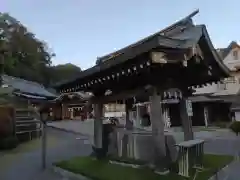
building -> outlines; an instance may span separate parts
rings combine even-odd
[[[103,109],[105,117],[117,117],[121,118],[125,117],[125,105],[120,103],[109,103],[104,105],[104,111]]]
[[[192,119],[195,126],[207,126],[214,122],[221,121],[225,121],[229,122],[233,119],[240,120],[240,57],[240,46],[237,42],[233,41],[226,48],[222,48],[216,49],[220,57],[225,65],[230,71],[230,77],[222,79],[222,80],[214,83],[203,85],[205,86],[194,88],[194,96],[189,98],[193,104],[193,115]],[[171,126],[180,126],[181,122],[179,121],[179,117],[178,102],[173,99],[169,100],[162,103],[163,109],[163,115],[165,119],[167,125],[170,121]],[[120,104],[115,104],[115,108],[118,109],[123,106]],[[97,65],[100,62],[96,62]],[[239,104],[237,101],[239,98]],[[136,117],[137,113],[134,113]],[[169,93],[174,93],[173,91]],[[133,111],[137,111],[136,109]]]
[[[237,96],[240,92],[240,47],[236,41],[231,42],[227,48],[221,48],[216,50],[218,53],[224,64],[230,71],[230,77],[225,78],[220,81],[205,85],[201,87],[194,88],[195,92],[192,97],[188,99],[192,101],[193,111],[193,115],[192,117],[193,125],[198,126],[207,126],[218,121],[225,121],[229,122],[233,118],[240,121],[240,102],[239,104],[235,101]],[[174,98],[176,92],[167,91],[164,96],[170,96],[162,103],[163,111],[163,115],[165,119],[165,125],[168,126],[179,126],[182,124],[179,120],[179,110],[178,105],[179,101]],[[110,116],[121,117],[125,116],[124,110],[125,106],[120,103],[113,103],[105,105],[105,116]],[[137,114],[138,108],[135,107],[133,110],[133,118],[137,120]],[[101,64],[98,58],[96,64]],[[138,106],[142,106],[140,103]]]
[[[224,118],[229,121],[233,118],[237,120],[240,120],[240,115],[239,106],[237,102],[239,100],[240,86],[240,45],[236,43],[238,42],[232,41],[227,48],[223,48],[217,49],[217,51],[222,59],[223,63],[229,68],[230,72],[230,77],[222,79],[222,80],[216,83],[209,84],[203,87],[201,87],[195,88],[196,92],[194,94],[197,96],[201,95],[207,97],[211,99],[212,104],[215,104],[216,108],[215,108],[219,115],[221,112],[225,112]],[[203,100],[201,103],[205,103],[206,105],[206,101]],[[231,109],[232,111],[234,113],[231,113]],[[209,102],[208,105],[210,104]]]
[[[214,96],[225,95],[235,95],[239,93],[240,87],[240,47],[235,41],[231,42],[229,46],[226,48],[217,49],[217,51],[221,57],[223,61],[223,62],[230,70],[230,74],[231,76],[222,80],[217,83],[210,84],[201,88],[197,88],[194,90],[196,90],[195,94],[197,95],[202,94],[210,94]]]
[[[56,85],[56,89],[61,93],[66,93],[79,91],[90,92],[101,99],[101,103],[105,103],[113,102],[118,100],[129,101],[134,98],[133,104],[140,103],[149,101],[149,95],[148,88],[154,86],[162,87],[161,94],[162,108],[166,120],[169,116],[171,121],[175,126],[182,125],[181,119],[186,119],[187,116],[181,117],[181,111],[185,109],[180,107],[187,104],[181,103],[183,99],[190,98],[194,103],[192,108],[198,111],[193,113],[193,124],[198,125],[204,125],[204,110],[203,105],[208,104],[204,102],[212,101],[212,99],[207,97],[192,97],[192,91],[189,87],[195,89],[200,86],[205,86],[208,84],[215,83],[228,76],[229,69],[223,64],[222,60],[212,45],[210,38],[204,25],[194,25],[192,18],[198,12],[193,13],[174,24],[158,32],[135,43],[102,57],[97,58],[96,66],[81,72],[79,76],[75,79]],[[107,94],[108,90],[112,93]]]
[[[36,107],[44,101],[48,101],[56,98],[56,95],[48,90],[42,85],[36,82],[30,81],[23,79],[11,76],[6,75],[2,75],[1,78],[2,82],[0,90],[1,96],[0,102],[1,106],[0,116],[0,123],[8,126],[9,124],[13,127],[11,128],[13,132],[17,137],[19,141],[23,141],[30,140],[34,137],[38,137],[40,130],[41,132],[40,126],[40,122],[35,119],[39,117],[35,110],[31,107]],[[6,106],[9,104],[11,106]]]
[[[90,116],[91,109],[87,107],[87,102],[90,97],[90,95],[86,93],[78,92],[75,92],[71,93],[66,93],[62,94],[55,99],[49,103],[49,107],[52,113],[52,119],[55,120],[83,120]]]

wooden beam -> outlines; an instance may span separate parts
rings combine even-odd
[[[96,96],[92,97],[89,101],[90,104],[94,104],[99,102],[103,103],[107,103],[113,101],[121,100],[123,99],[127,99],[140,95],[144,94],[147,95],[149,94],[151,90],[151,86],[145,86],[143,89],[142,87],[140,88],[131,90],[127,90],[123,92],[121,92],[117,94],[113,94],[105,96]]]

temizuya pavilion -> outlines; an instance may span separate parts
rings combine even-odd
[[[211,41],[205,25],[193,25],[192,17],[199,11],[196,11],[174,24],[146,38],[117,51],[103,57],[99,58],[100,63],[82,72],[76,79],[60,84],[56,87],[60,93],[66,93],[78,91],[90,92],[94,95],[90,101],[94,106],[95,117],[94,132],[94,145],[97,149],[102,147],[102,123],[101,119],[103,115],[102,110],[105,103],[118,100],[127,100],[133,97],[141,95],[148,96],[150,104],[150,118],[152,126],[153,136],[158,155],[162,157],[166,155],[164,132],[164,125],[160,102],[164,92],[170,89],[177,89],[181,91],[182,96],[180,100],[180,118],[182,122],[185,140],[193,139],[193,135],[191,123],[188,116],[186,106],[186,100],[192,93],[191,87],[206,85],[208,83],[216,82],[228,76],[228,70],[224,65],[214,48]],[[105,92],[111,92],[110,94]]]

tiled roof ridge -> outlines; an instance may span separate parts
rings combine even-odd
[[[27,80],[19,77],[11,76],[6,74],[2,75],[5,76],[14,79],[12,80],[24,81],[26,83],[36,85],[40,87],[45,87],[43,85],[35,81],[33,81]]]
[[[158,32],[151,35],[145,38],[141,39],[141,40],[127,46],[116,51],[103,56],[98,58],[96,64],[101,63],[106,60],[112,59],[111,58],[111,56],[114,56],[116,54],[122,54],[126,49],[131,48],[140,44],[158,35],[165,36],[163,37],[172,38],[166,34],[172,31],[178,27],[182,25],[185,25],[189,23],[189,21],[192,25],[192,19],[198,12],[199,14],[199,10],[196,10],[190,14],[182,19],[171,25],[163,29]]]

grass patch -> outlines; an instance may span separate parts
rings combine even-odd
[[[198,131],[207,131],[209,132],[218,131],[216,130],[220,128],[217,128],[205,127],[202,127],[198,128]]]
[[[74,173],[81,174],[94,180],[124,180],[122,179],[129,180],[158,180],[156,179],[163,180],[185,180],[185,178],[173,173],[166,176],[162,176],[154,173],[154,172],[147,168],[141,169],[137,169],[108,163],[108,160],[103,160],[99,161],[94,159],[90,157],[77,157],[68,161],[64,161],[54,164],[61,168],[65,169]],[[199,173],[197,180],[207,180],[215,173],[216,169],[219,169],[230,163],[233,159],[233,156],[211,155],[204,155],[204,166],[207,170],[203,172]]]
[[[90,179],[97,180],[144,180],[148,179],[151,180],[155,180],[161,178],[161,176],[154,173],[149,169],[140,170],[140,169],[131,168],[113,164],[109,164],[107,160],[103,160],[99,161],[94,159],[90,157],[78,157],[68,161],[63,161],[55,165],[57,166],[75,173],[78,173],[90,178]],[[172,175],[171,177],[167,177],[162,180],[169,180],[176,179],[177,175]]]
[[[210,178],[212,176],[219,170],[221,169],[228,164],[233,161],[234,157],[233,156],[225,155],[219,155],[205,154],[204,157],[204,166],[205,170],[203,172],[199,173],[198,178],[195,180],[206,180]]]

